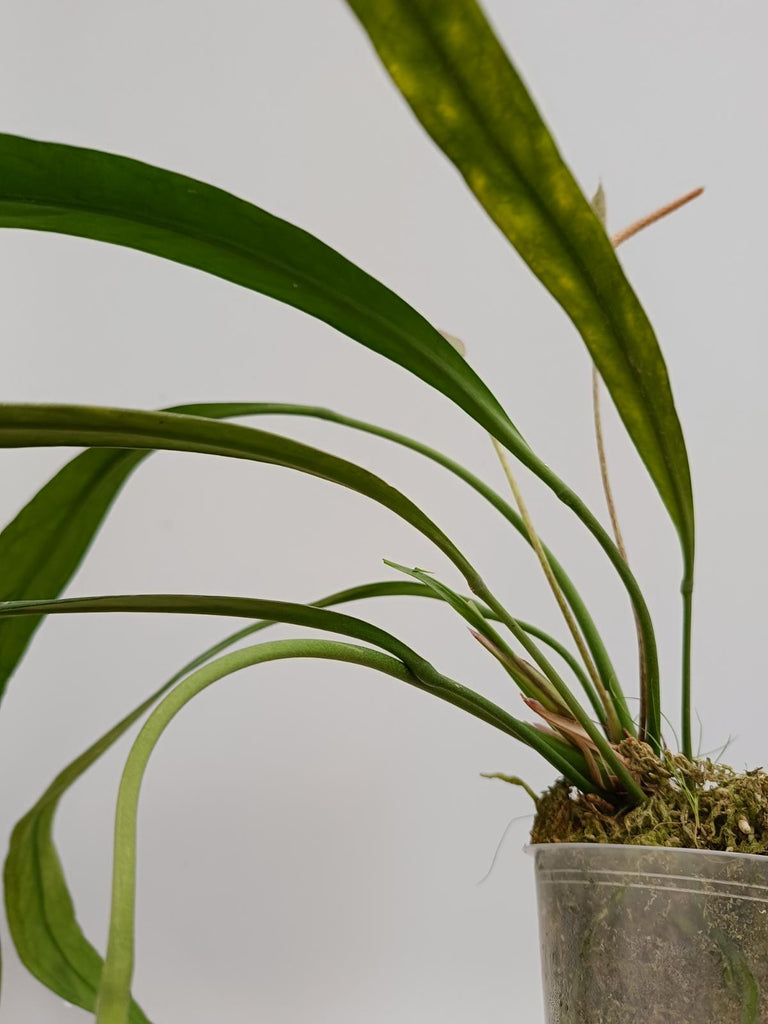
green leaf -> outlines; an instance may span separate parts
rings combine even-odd
[[[212,595],[118,595],[0,603],[0,618],[9,616],[93,612],[140,612],[218,615],[267,619],[337,632],[375,644],[402,661],[424,687],[447,701],[492,724],[537,750],[560,770],[571,778],[580,771],[580,762],[568,761],[572,750],[552,750],[537,730],[519,721],[472,691],[437,673],[431,665],[398,640],[379,628],[358,619],[304,605],[251,598],[223,597]],[[595,726],[584,714],[575,697],[519,624],[495,602],[491,609],[508,626],[552,682],[574,716],[580,721],[628,792],[642,801],[642,792]],[[579,779],[576,784],[581,787],[585,779]]]
[[[336,660],[371,668],[413,685],[418,685],[417,681],[400,662],[386,655],[353,645],[319,640],[289,640],[261,644],[231,653],[205,666],[185,679],[165,697],[146,722],[133,745],[122,775],[116,812],[111,911],[108,946],[98,997],[97,1024],[127,1024],[134,962],[136,863],[136,830],[140,791],[147,764],[159,739],[178,713],[195,697],[215,682],[244,668],[276,660],[308,657]]]
[[[436,524],[405,496],[376,476],[352,463],[280,436],[249,428],[176,413],[157,413],[95,407],[52,405],[7,405],[0,406],[0,447],[78,445],[113,448],[118,447],[188,451],[276,464],[323,478],[369,497],[390,509],[432,541],[462,573],[471,591],[497,613],[530,651],[532,641],[519,633],[519,626],[511,619],[470,562]],[[645,616],[645,624],[650,625],[647,608],[639,594],[640,608]],[[542,654],[536,652],[532,657],[544,667]],[[627,579],[634,580],[619,555]],[[549,668],[544,668],[545,674],[555,681]],[[558,691],[567,689],[561,679]],[[652,627],[648,642],[653,645]],[[649,669],[655,663],[649,656]],[[654,678],[649,670],[649,681]]]
[[[521,670],[520,660],[501,635],[491,626],[489,620],[500,618],[491,611],[457,593],[426,571],[418,568],[411,568],[385,559],[385,564],[419,581],[437,598],[443,601],[469,623],[476,637],[483,637],[491,646],[484,645],[494,656],[510,675],[524,694],[539,701],[550,710],[558,712],[567,711],[546,679],[534,679],[525,669]],[[518,626],[530,636],[540,639],[559,654],[571,668],[576,664],[578,680],[583,684],[586,678],[575,660],[559,642],[543,631],[529,624],[516,620]],[[587,679],[586,691],[600,721],[604,723],[604,709]]]
[[[3,571],[0,580],[0,601],[57,597],[71,580],[127,478],[151,452],[93,449],[80,454],[58,471],[22,509],[0,534],[0,565]],[[0,697],[23,656],[41,619],[25,618],[0,622]],[[179,406],[169,410],[216,419],[245,415],[249,407],[242,404],[209,403]]]
[[[37,802],[17,824],[13,831],[4,870],[4,895],[10,931],[19,957],[31,973],[50,989],[69,1002],[89,1010],[94,1009],[103,960],[87,939],[79,926],[53,838],[53,823],[59,802],[69,788],[172,686],[230,645],[273,624],[269,620],[247,627],[196,657],[61,772]],[[319,600],[316,605],[336,604],[376,596],[417,593],[418,585],[385,582],[358,586]],[[131,1011],[131,1024],[146,1024],[147,1020],[140,1008],[134,1004]],[[3,620],[2,625],[29,622],[30,616]]]
[[[10,930],[19,957],[31,973],[64,999],[91,1011],[94,1007],[103,961],[84,935],[76,919],[73,905],[53,838],[53,823],[60,801],[69,789],[158,699],[183,678],[232,645],[274,624],[274,620],[262,620],[232,634],[197,656],[62,771],[14,829],[5,866],[5,901]],[[349,588],[312,602],[319,608],[375,597],[390,596],[417,596],[434,598],[438,596],[422,584],[404,581],[383,581]],[[134,1005],[131,1020],[137,1024],[143,1024],[142,1011]],[[1,624],[28,621],[29,615],[18,619],[0,619]],[[483,608],[484,615],[493,616]]]
[[[417,568],[410,568],[386,559],[385,564],[419,581],[438,598],[447,604],[470,625],[470,632],[498,662],[510,676],[525,696],[540,701],[549,711],[568,712],[544,676],[535,676],[529,673],[528,668],[518,657],[506,641],[492,626],[477,604],[454,591],[427,571]]]
[[[0,409],[0,446],[73,445],[174,450],[204,453],[276,464],[321,477],[356,491],[382,504],[413,526],[429,539],[448,557],[464,576],[472,592],[485,601],[497,612],[504,612],[472,564],[434,522],[404,495],[373,474],[347,461],[286,438],[250,428],[177,413],[158,413],[91,407],[47,405],[2,405]]]
[[[649,690],[658,689],[658,662],[651,618],[639,587],[608,533],[575,493],[532,452],[495,397],[448,341],[396,295],[312,236],[223,191],[197,181],[132,160],[100,152],[0,135],[0,226],[58,232],[116,244],[161,256],[272,296],[324,320],[357,341],[401,365],[454,401],[547,484],[583,521],[608,556],[628,592],[640,622],[649,666]],[[651,723],[648,739],[658,747],[661,722]]]
[[[690,474],[686,450],[663,359],[654,332],[615,255],[606,234],[559,153],[537,109],[475,0],[349,0],[392,78],[428,133],[455,165],[481,204],[577,327],[610,392],[627,429],[656,486],[679,533],[688,566],[693,562],[694,522]]]
[[[63,467],[33,498],[7,526],[0,535],[0,601],[58,596],[67,584],[91,543],[111,504],[128,476],[145,456],[143,452],[92,450],[80,455]],[[0,623],[0,695],[23,656],[40,619],[27,618]]]
[[[413,576],[434,591],[458,613],[478,627],[478,634],[490,642],[484,645],[510,673],[522,691],[528,696],[541,701],[544,706],[578,721],[599,749],[607,764],[613,769],[635,799],[643,800],[643,794],[621,759],[583,708],[562,678],[534,642],[530,633],[502,608],[491,608],[500,613],[501,620],[531,655],[541,671],[537,671],[531,666],[532,674],[526,682],[523,664],[502,637],[483,619],[482,613],[464,598],[420,569],[409,569],[392,562],[386,562],[390,566]]]
[[[388,559],[384,559],[385,564],[399,572],[410,576],[419,582],[434,594],[436,598],[442,600],[475,629],[484,632],[488,627],[486,618],[475,603],[454,591],[433,576],[430,572],[417,567],[411,568]],[[493,635],[494,641],[499,637],[494,631]]]
[[[328,480],[371,498],[394,512],[434,542],[465,576],[471,588],[481,583],[473,567],[447,536],[411,501],[380,478],[350,462],[281,436],[239,425],[223,423],[185,414],[60,405],[6,405],[0,406],[0,447],[75,446],[185,451],[229,457],[283,466]]]
[[[270,414],[318,418],[383,438],[420,454],[441,466],[466,483],[495,508],[514,528],[527,544],[531,546],[531,539],[522,517],[500,494],[462,465],[444,454],[403,434],[320,407],[282,403],[258,403],[242,407],[242,413],[231,412],[231,416]],[[607,690],[612,693],[622,693],[616,672],[594,622],[575,585],[550,549],[544,544],[544,550],[554,574],[580,626]],[[528,631],[552,646],[553,638],[525,626]],[[578,668],[577,675],[584,681],[591,700],[598,698],[591,691],[591,684]],[[597,711],[599,717],[605,712],[598,700]],[[554,642],[562,657],[562,646]],[[574,661],[567,653],[566,660]]]
[[[93,1011],[104,961],[84,935],[76,919],[74,907],[53,839],[54,819],[61,799],[71,787],[160,697],[185,676],[242,638],[272,625],[270,621],[262,621],[236,633],[197,656],[62,771],[36,803],[14,827],[4,870],[4,890],[7,920],[18,955],[29,971],[50,989],[69,1002]],[[319,600],[315,605],[337,604],[369,597],[416,592],[417,585],[385,582],[359,586]],[[134,1003],[130,1021],[141,1024],[148,1020]],[[2,625],[29,622],[29,616],[2,620]]]
[[[0,535],[0,562],[6,574],[0,584],[0,601],[58,597],[74,574],[129,473],[151,453],[96,449],[80,454],[57,473],[21,511]],[[530,537],[518,512],[495,491],[453,459],[402,434],[319,407],[281,403],[201,403],[171,407],[167,411],[218,419],[257,415],[282,415],[317,418],[378,436],[412,450],[446,468],[491,503],[530,545]],[[606,687],[612,691],[619,688],[616,674],[594,623],[570,578],[549,549],[545,549],[555,574],[584,633]],[[0,620],[0,695],[20,661],[40,619]]]
[[[44,614],[114,613],[162,613],[206,615],[262,619],[329,631],[374,644],[403,662],[421,687],[531,746],[571,777],[581,769],[582,761],[571,758],[575,751],[563,744],[550,749],[549,739],[536,729],[516,719],[505,711],[468,688],[438,673],[431,664],[389,633],[360,619],[308,605],[262,599],[211,595],[118,595],[0,603],[0,618]],[[588,791],[595,789],[587,781]]]
[[[115,727],[61,773],[31,810],[17,823],[12,834],[4,871],[4,895],[9,930],[19,958],[33,975],[55,993],[74,1005],[93,1011],[103,963],[102,958],[84,935],[76,919],[74,906],[52,836],[54,816],[61,796],[154,702],[153,697]],[[149,1024],[149,1020],[138,1005],[131,1003],[130,1024]]]
[[[216,681],[245,667],[286,658],[320,658],[356,664],[373,669],[405,682],[414,682],[413,678],[400,662],[386,655],[353,645],[323,640],[286,640],[261,644],[226,655],[189,676],[166,696],[143,727],[132,748],[121,780],[116,815],[111,910],[108,946],[97,1002],[96,1024],[129,1024],[130,991],[134,961],[134,930],[136,867],[136,824],[140,788],[147,763],[159,738],[178,712],[195,696]]]
[[[518,436],[495,397],[450,344],[425,319],[397,295],[312,235],[222,190],[197,180],[130,159],[87,149],[0,135],[0,227],[56,232],[129,247],[184,264],[280,300],[326,322],[367,347],[406,368],[455,402],[488,430]]]

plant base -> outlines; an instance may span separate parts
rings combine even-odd
[[[626,739],[617,747],[649,798],[640,806],[618,808],[597,797],[577,793],[567,782],[559,781],[540,798],[531,836],[532,844],[559,843],[601,843],[698,849],[768,855],[768,775],[760,769],[739,775],[730,767],[705,760],[689,761],[681,755],[666,753],[662,759],[656,757],[648,745]]]

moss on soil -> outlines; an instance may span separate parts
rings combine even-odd
[[[768,855],[768,775],[761,769],[739,774],[730,767],[704,759],[690,761],[681,755],[667,752],[659,759],[646,744],[627,738],[617,748],[649,798],[639,806],[617,808],[599,797],[577,793],[566,781],[557,781],[539,800],[531,837],[532,843],[607,843],[701,849]]]

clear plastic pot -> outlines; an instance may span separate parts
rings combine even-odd
[[[535,858],[546,1024],[768,1024],[768,857],[692,850],[592,844],[548,844],[528,848]]]

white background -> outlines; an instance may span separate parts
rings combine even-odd
[[[513,770],[543,788],[554,775],[536,756],[445,704],[362,670],[306,662],[251,670],[200,697],[165,736],[148,773],[140,820],[137,996],[154,1022],[461,1022],[541,1019],[532,865],[521,853],[529,821],[513,824],[490,879],[478,887],[508,821],[532,809],[523,792],[479,779],[480,770]],[[440,326],[464,338],[472,361],[541,455],[602,511],[589,411],[589,363],[579,338],[412,119],[341,0],[115,2],[30,0],[5,6],[0,43],[2,130],[124,153],[210,181],[307,228],[386,282]],[[707,752],[734,738],[727,757],[739,767],[764,764],[765,425],[766,10],[759,2],[493,2],[488,9],[586,191],[603,178],[614,230],[698,183],[708,190],[695,205],[625,247],[622,259],[660,335],[689,445],[700,528],[694,692]],[[62,237],[4,232],[0,238],[4,399],[154,407],[186,401],[267,400],[318,403],[407,432],[450,453],[502,488],[502,478],[483,433],[436,392],[319,323],[261,296],[147,256]],[[168,453],[151,458],[124,490],[69,593],[206,592],[311,599],[347,585],[386,577],[382,556],[454,575],[418,535],[364,499],[280,469]],[[4,837],[60,768],[189,657],[228,630],[222,621],[133,616],[50,620],[9,688],[0,717],[0,829]],[[383,442],[318,423],[263,422],[370,466],[415,499],[462,545],[516,614],[560,628],[529,550],[482,501],[438,469]],[[668,715],[678,724],[679,558],[673,530],[611,413],[609,448],[630,554],[656,616]],[[63,803],[56,831],[84,929],[103,948],[107,921],[112,810],[125,742],[94,769]],[[542,488],[522,475],[537,524],[583,589],[629,686],[635,671],[632,622],[624,594],[586,533]],[[445,609],[400,598],[354,608],[401,635],[452,675],[520,712],[508,683]],[[87,1017],[41,989],[17,964],[5,929],[2,1021],[73,1022]],[[70,453],[2,452],[1,512],[9,519]]]

